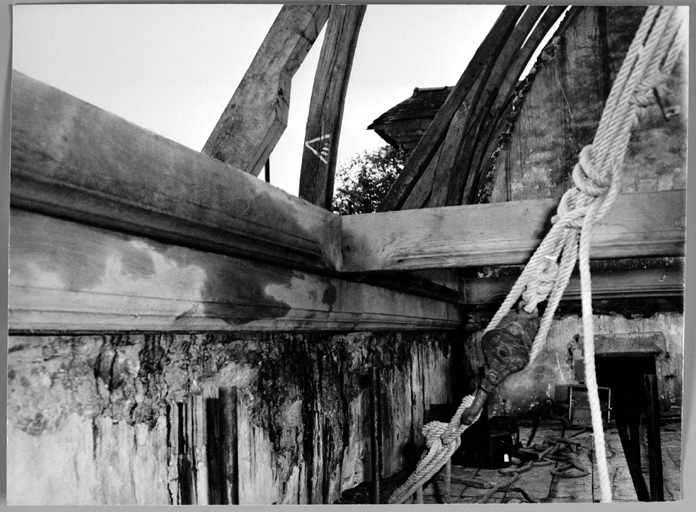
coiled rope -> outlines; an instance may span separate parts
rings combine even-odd
[[[683,8],[672,6],[649,6],[643,18],[612,87],[592,144],[583,148],[572,174],[574,186],[563,195],[552,220],[553,226],[535,252],[484,332],[494,329],[522,295],[526,313],[533,313],[540,302],[549,299],[529,355],[531,365],[544,347],[554,314],[570,278],[575,262],[579,260],[584,339],[585,368],[602,502],[611,502],[612,495],[607,466],[603,426],[595,372],[591,285],[589,254],[593,227],[607,212],[619,194],[622,178],[622,168],[632,129],[638,123],[638,110],[659,102],[684,46],[684,21]],[[402,503],[434,476],[450,458],[461,442],[459,437],[468,425],[460,425],[461,414],[472,404],[473,396],[466,396],[449,424],[433,422],[423,426],[429,453],[422,458],[413,474],[389,499],[389,503]]]

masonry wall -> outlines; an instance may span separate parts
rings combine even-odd
[[[370,479],[370,366],[380,368],[383,440],[383,477],[394,473],[410,457],[418,454],[423,441],[420,429],[431,404],[450,401],[452,333],[260,334],[51,336],[15,336],[10,339],[8,365],[8,502],[12,504],[138,505],[224,502],[225,488],[235,486],[240,504],[279,503],[334,503],[342,491]],[[239,472],[235,482],[228,482],[219,460],[220,445],[229,441],[214,422],[218,401],[233,392],[236,402],[236,458]]]
[[[574,371],[574,359],[581,357],[583,331],[581,314],[560,315],[553,323],[545,346],[538,359],[521,372],[510,376],[489,399],[489,415],[510,414],[519,417],[531,419],[539,413],[545,398],[554,399],[556,385],[578,383]],[[605,337],[610,344],[615,344],[617,350],[621,349],[619,340],[631,335],[650,336],[658,333],[658,346],[664,343],[661,353],[656,355],[656,361],[661,409],[663,415],[680,415],[682,402],[684,335],[684,315],[680,312],[657,312],[649,316],[633,313],[623,314],[619,311],[609,314],[593,315],[596,338]],[[480,344],[484,329],[477,329],[468,336],[465,346],[465,363],[468,375],[474,375],[483,360]]]

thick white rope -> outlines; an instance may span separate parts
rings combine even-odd
[[[637,121],[637,107],[646,107],[653,103],[673,69],[683,45],[681,34],[684,20],[675,7],[652,6],[648,8],[615,81],[605,107],[593,144],[584,148],[573,172],[574,187],[563,195],[552,229],[534,254],[517,282],[486,330],[492,330],[512,307],[524,290],[525,309],[530,313],[545,297],[548,279],[555,281],[530,354],[530,364],[537,358],[545,343],[554,313],[569,279],[577,254],[581,277],[586,382],[590,404],[602,501],[611,502],[611,491],[606,460],[603,426],[596,379],[594,353],[594,327],[592,313],[589,253],[593,226],[610,208],[620,191],[623,161],[627,150],[631,132]],[[553,266],[560,251],[562,255],[560,266]],[[542,266],[542,257],[551,261]]]
[[[685,16],[675,6],[650,6],[647,10],[611,89],[592,145],[583,148],[573,172],[574,186],[563,195],[553,219],[553,226],[532,256],[484,332],[494,329],[522,295],[525,310],[532,314],[538,304],[549,298],[530,352],[530,365],[538,357],[543,348],[552,323],[554,313],[566,288],[576,261],[579,260],[583,322],[586,383],[588,390],[602,502],[611,502],[612,498],[606,458],[603,425],[595,371],[591,284],[589,261],[590,244],[594,224],[605,215],[619,194],[621,183],[623,162],[632,130],[638,119],[637,110],[655,103],[675,65],[684,46],[683,31]],[[449,459],[461,442],[460,435],[469,425],[460,425],[460,417],[473,401],[473,395],[463,399],[450,423],[432,422],[423,427],[428,451],[407,481],[389,498],[389,503],[402,503],[420,489]]]

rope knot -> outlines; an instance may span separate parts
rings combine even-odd
[[[546,264],[540,267],[534,278],[528,282],[527,287],[522,297],[525,304],[523,309],[530,314],[535,309],[537,304],[545,300],[551,292],[556,282],[559,271],[559,267],[554,257],[549,255],[544,256]]]
[[[578,162],[575,166],[572,173],[573,183],[577,189],[592,197],[605,196],[611,183],[611,175],[607,172],[603,172],[595,167],[592,151],[592,145],[586,145],[580,152]]]

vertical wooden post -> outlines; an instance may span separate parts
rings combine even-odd
[[[657,384],[657,376],[653,374],[644,375],[644,382],[645,386],[648,439],[649,476],[650,484],[650,501],[664,501],[664,492],[660,426],[659,400]]]
[[[382,453],[381,402],[380,396],[381,392],[380,377],[379,370],[373,365],[370,370],[370,413],[371,435],[371,468],[372,472],[371,495],[371,504],[380,504],[380,491],[382,467],[382,462],[381,457]]]
[[[322,48],[313,87],[306,130],[300,179],[299,197],[328,210],[331,208],[337,152],[345,99],[360,27],[366,10],[366,5],[331,5],[326,34]]]
[[[326,5],[284,5],[281,10],[243,78],[203,148],[204,153],[229,164],[234,167],[257,177],[286,127],[289,108],[291,80],[314,43],[327,19],[330,7]]]
[[[223,499],[226,504],[239,504],[238,473],[238,460],[237,456],[238,452],[237,439],[237,387],[229,387],[227,388],[220,388],[219,392],[220,414],[220,431],[223,473],[225,477],[224,486]]]

